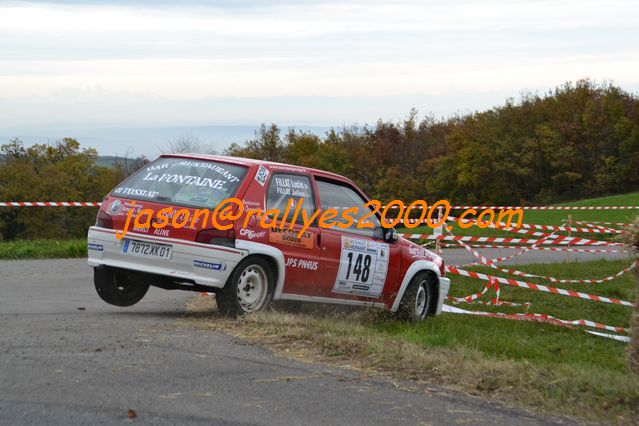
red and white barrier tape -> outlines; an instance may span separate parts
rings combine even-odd
[[[462,303],[471,304],[477,304],[501,306],[524,306],[528,307],[532,304],[528,302],[522,304],[513,302],[504,301],[500,300],[501,293],[499,283],[495,281],[489,281],[483,290],[477,293],[462,297],[449,296],[446,298],[456,304]],[[487,302],[477,301],[480,297],[487,293],[490,288],[494,288],[496,293],[494,298]]]
[[[598,229],[585,227],[571,227],[567,226],[530,224],[523,223],[517,226],[509,225],[502,222],[493,223],[493,222],[485,223],[486,227],[513,232],[522,233],[530,235],[535,235],[544,236],[536,233],[527,231],[523,232],[521,231],[526,229],[531,230],[543,230],[572,232],[583,233],[588,233],[607,234],[612,233],[617,234],[622,233],[625,231],[610,228]],[[477,224],[478,220],[476,219],[461,219],[451,216],[450,215],[449,220],[454,221],[459,221],[462,223]]]
[[[535,249],[539,244],[543,244],[546,239],[540,239],[539,242],[533,244],[520,250],[520,251],[510,255],[499,258],[495,258],[489,259],[483,256],[472,247],[468,245],[461,241],[456,242],[464,248],[472,253],[476,257],[480,259],[484,259],[492,263],[487,265],[492,267],[492,264],[506,261],[524,254],[530,251]],[[464,265],[467,266],[472,266],[475,264]]]
[[[443,312],[474,315],[488,317],[527,321],[547,323],[564,326],[577,326],[588,327],[611,331],[619,333],[629,333],[630,330],[622,327],[607,325],[592,321],[583,319],[573,320],[565,320],[559,319],[547,314],[527,313],[516,313],[512,314],[465,310],[446,305],[444,305]]]
[[[574,252],[591,253],[620,253],[624,250],[604,249],[585,249],[575,248],[553,247],[535,247],[535,250],[554,251]]]
[[[586,248],[582,249],[578,248],[562,247],[548,247],[534,246],[533,250],[550,251],[576,252],[591,253],[621,253],[623,250],[607,249],[592,249]],[[522,247],[520,246],[498,245],[488,244],[474,244],[471,248],[479,249],[483,248],[506,249],[520,250]],[[458,247],[454,244],[443,244],[443,247],[447,248],[452,247]]]
[[[526,278],[538,278],[555,283],[565,283],[588,284],[597,284],[613,280],[637,268],[637,263],[633,262],[629,267],[625,268],[614,275],[598,279],[560,279],[548,276],[544,276],[526,273],[518,270],[495,267],[497,269],[505,273]]]
[[[614,275],[598,279],[559,279],[554,277],[531,274],[514,269],[502,268],[496,265],[496,263],[505,261],[531,250],[535,246],[528,247],[516,254],[500,258],[488,259],[472,247],[462,241],[458,241],[458,243],[477,258],[481,262],[465,265],[466,266],[475,266],[479,264],[487,266],[508,274],[528,278],[540,278],[555,283],[568,283],[591,284],[597,284],[613,280],[637,267],[637,261],[633,262],[630,266],[622,270]]]
[[[472,242],[493,243],[516,244],[532,244],[546,238],[539,239],[523,238],[501,237],[456,236],[458,235],[438,236],[431,234],[412,234],[407,233],[398,235],[404,238],[419,240],[465,241]],[[605,241],[586,239],[577,237],[557,236],[542,243],[545,245],[556,245],[611,246],[623,246],[623,243],[614,243]],[[537,233],[544,237],[548,237],[550,234]]]
[[[562,236],[553,235],[558,231],[551,233],[545,233],[536,231],[504,226],[504,224],[498,224],[488,223],[487,226],[489,228],[501,230],[509,232],[521,234],[538,237],[551,237],[555,241],[561,241],[565,240],[574,241],[568,244],[571,245],[600,245],[623,246],[623,243],[613,243],[605,241],[585,239],[580,237]],[[477,220],[467,219],[461,219],[462,222],[469,223],[473,223]]]
[[[102,204],[99,202],[56,202],[52,201],[42,202],[31,202],[12,201],[8,202],[0,202],[0,207],[98,207]]]
[[[631,223],[613,222],[609,222],[591,221],[575,221],[578,223],[589,224],[604,225],[623,226],[629,226],[633,225]]]
[[[495,280],[502,284],[544,292],[594,301],[597,301],[605,303],[616,304],[630,307],[634,305],[631,302],[600,296],[564,289],[547,286],[516,280],[509,278],[498,277],[481,273],[469,271],[452,266],[446,266],[446,272],[453,274],[488,281]]]
[[[625,231],[615,229],[600,227],[600,228],[560,226],[552,225],[525,224],[520,224],[522,225],[517,228],[544,230],[563,231],[567,232],[588,233],[613,234],[619,234]]]
[[[428,224],[429,222],[427,218],[423,219],[409,218],[410,219],[398,218],[396,219],[387,219],[387,221],[392,222],[396,220],[400,223],[407,223],[412,224],[419,223]],[[435,225],[433,224],[438,223],[431,220],[429,225]]]
[[[451,209],[458,210],[477,209],[475,210],[498,209],[511,209],[515,210],[517,209],[528,210],[639,210],[639,206],[487,206],[489,205],[483,206],[451,206]]]
[[[500,287],[498,281],[494,280],[488,282],[488,283],[482,292],[461,298],[457,298],[450,296],[447,298],[453,300],[454,303],[480,303],[488,305],[500,305],[521,306],[521,304],[513,302],[500,301]],[[473,255],[492,266],[492,261],[484,257],[479,253],[468,245],[461,241],[457,241],[458,244],[463,246],[466,250],[470,250]],[[485,302],[477,302],[476,299],[477,299],[487,292],[490,287],[495,288],[496,296],[491,301]],[[527,248],[510,257],[513,257],[522,254],[531,248]],[[529,307],[531,303],[527,302],[522,305]],[[450,235],[452,235],[452,231],[447,230]],[[544,240],[542,239],[536,244],[538,244]]]
[[[482,209],[511,209],[534,210],[639,210],[639,206],[487,206],[451,206],[451,210]],[[9,201],[5,202],[0,202],[0,207],[95,207],[100,205],[100,202],[47,202],[31,201],[27,202],[21,201]],[[400,208],[397,204],[387,207],[392,210]],[[421,209],[423,206],[416,206],[415,209]],[[387,208],[384,205],[382,209]]]
[[[502,262],[517,257],[526,253],[532,250],[536,247],[542,244],[546,241],[556,237],[555,235],[556,231],[541,239],[529,246],[524,248],[518,252],[504,257],[491,259],[486,258],[477,251],[472,247],[462,241],[457,241],[457,244],[461,245],[465,249],[471,252],[471,254],[482,261],[485,264],[489,266],[494,267],[494,263]],[[453,235],[451,231],[447,229],[447,232],[451,235]]]
[[[567,231],[581,233],[614,234],[619,234],[625,232],[622,230],[609,228],[601,226],[584,224],[587,227],[574,227],[551,225],[529,224],[523,223],[518,226],[507,227],[506,223],[500,222],[495,224],[490,228],[500,229],[504,228],[536,230]],[[407,223],[412,224],[419,223],[428,224],[428,219],[408,219],[408,220],[400,218],[396,220],[399,223]],[[461,223],[476,223],[478,220],[468,219],[461,219]],[[447,220],[456,221],[460,219],[451,216]],[[387,219],[391,224],[394,220]],[[433,222],[431,221],[430,225],[432,226]]]
[[[629,336],[623,336],[606,333],[598,332],[597,331],[585,330],[589,334],[607,338],[619,341],[626,343],[629,343],[631,340]]]
[[[600,225],[588,222],[578,221],[574,221],[574,223],[585,226],[590,228],[602,230],[606,231],[610,231],[614,233],[616,231],[620,231],[621,233],[621,230]]]

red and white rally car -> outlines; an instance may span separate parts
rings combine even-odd
[[[220,311],[233,315],[254,312],[267,308],[272,300],[291,300],[382,307],[409,318],[421,320],[440,313],[451,283],[444,275],[444,264],[440,257],[420,246],[398,237],[394,229],[381,227],[380,218],[361,208],[369,200],[360,189],[347,178],[328,172],[290,165],[240,158],[191,154],[162,155],[118,185],[103,201],[95,224],[88,231],[88,264],[94,268],[95,287],[102,300],[117,306],[130,306],[141,300],[151,285],[163,288],[215,292]],[[291,197],[295,200],[304,199],[302,206],[309,218],[317,210],[359,208],[356,219],[367,213],[374,226],[370,228],[320,228],[315,220],[300,237],[302,222],[265,228],[255,216],[246,217],[248,209],[285,211]],[[189,216],[199,209],[212,209],[231,197],[239,198],[245,206],[240,218],[228,223],[230,229],[220,230],[204,219],[189,222],[183,227],[173,226],[175,215]],[[166,217],[167,227],[138,226],[129,218],[149,209],[159,215],[152,220],[159,222],[161,210],[173,212]],[[127,233],[121,238],[115,237],[118,230]]]

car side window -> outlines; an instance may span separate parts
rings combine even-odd
[[[358,221],[364,216],[370,213],[371,209],[363,207],[368,202],[347,184],[317,180],[317,185],[320,199],[321,207],[323,211],[330,208],[335,208],[338,212],[338,216],[333,220],[338,223],[348,223],[348,220],[341,216],[344,210],[358,207],[355,213],[350,212],[350,216],[354,219],[353,225],[347,228],[334,227],[333,229],[354,234],[370,237],[372,238],[374,234],[374,228],[382,226],[378,219],[375,215],[371,215],[365,220],[373,224],[373,228],[357,228]]]
[[[311,218],[316,209],[315,201],[310,176],[292,174],[276,173],[271,176],[268,188],[266,200],[266,206],[267,210],[274,209],[278,209],[280,213],[280,221],[286,211],[289,200],[293,199],[287,219],[287,223],[292,220],[296,206],[300,198],[303,198],[302,205],[302,210],[306,211],[306,217]],[[302,223],[302,213],[301,211],[297,218],[297,223]]]

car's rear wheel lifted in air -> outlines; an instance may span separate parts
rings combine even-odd
[[[218,308],[223,314],[233,316],[246,314],[265,310],[270,304],[272,300],[275,283],[275,275],[269,262],[262,257],[257,256],[253,256],[243,260],[238,264],[226,285],[217,295],[217,300]]]
[[[139,302],[146,294],[149,288],[149,284],[131,281],[123,274],[117,273],[114,269],[106,267],[96,267],[94,270],[94,283],[98,294],[103,301],[116,306],[125,307],[131,306]]]
[[[397,313],[400,318],[411,321],[422,321],[427,319],[435,295],[436,283],[436,278],[433,273],[427,271],[423,271],[416,274],[410,282],[401,300]]]

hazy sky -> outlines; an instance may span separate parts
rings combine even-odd
[[[38,126],[53,123],[91,123],[113,125],[251,124],[274,121],[286,124],[331,125],[373,123],[377,118],[400,119],[413,107],[440,115],[491,107],[526,89],[544,91],[566,81],[585,77],[611,81],[633,92],[639,89],[639,3],[635,1],[409,1],[256,1],[76,1],[18,2],[0,1],[0,128]]]

